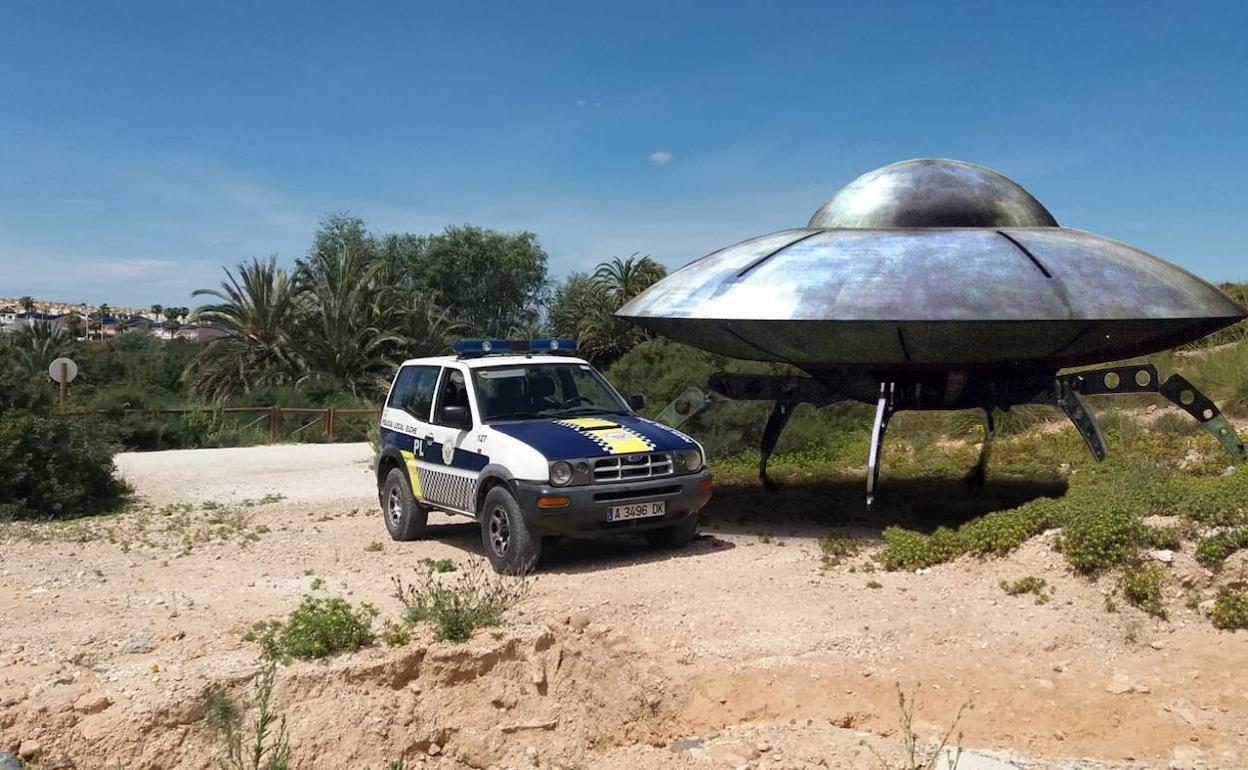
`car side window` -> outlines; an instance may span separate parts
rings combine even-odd
[[[401,369],[397,377],[388,402],[388,406],[401,410],[421,421],[429,421],[439,370],[436,366],[408,366]]]
[[[438,394],[437,404],[433,420],[434,424],[449,425],[441,419],[442,409],[447,406],[460,406],[470,409],[469,400],[463,373],[457,369],[447,369]]]

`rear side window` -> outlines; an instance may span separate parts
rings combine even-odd
[[[429,421],[439,370],[437,366],[409,366],[401,369],[397,377],[388,402],[388,406],[401,410],[422,421]]]

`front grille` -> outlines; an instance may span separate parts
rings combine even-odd
[[[593,476],[595,482],[609,482],[632,481],[671,475],[673,471],[672,456],[668,453],[644,453],[632,455],[618,455],[595,460],[593,464]]]

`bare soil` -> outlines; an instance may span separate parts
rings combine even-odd
[[[1171,619],[1162,622],[1125,605],[1113,614],[1103,604],[1110,586],[1070,574],[1044,535],[1003,560],[964,559],[914,574],[875,571],[871,546],[836,566],[824,565],[816,540],[833,532],[875,540],[887,522],[852,512],[824,512],[819,524],[736,508],[730,492],[713,501],[703,535],[686,551],[656,552],[639,541],[565,542],[549,553],[530,595],[500,629],[479,631],[467,645],[438,642],[423,628],[403,648],[376,647],[325,662],[299,662],[279,670],[275,704],[286,715],[296,768],[379,768],[402,756],[410,768],[860,768],[899,758],[897,685],[918,697],[917,729],[924,742],[948,727],[965,702],[961,744],[977,753],[964,767],[987,767],[987,755],[1016,768],[1169,767],[1248,768],[1248,636],[1218,631],[1171,590]],[[118,465],[147,508],[86,525],[5,526],[0,535],[0,750],[21,751],[49,768],[70,760],[77,768],[215,768],[220,743],[203,721],[203,697],[219,687],[245,702],[261,665],[256,647],[240,638],[255,621],[289,613],[319,578],[328,594],[374,603],[385,617],[398,617],[390,577],[411,577],[421,558],[483,561],[476,523],[435,513],[430,539],[412,543],[390,542],[378,511],[367,444],[278,446],[120,455]],[[999,581],[1041,575],[1053,586],[1054,601],[1038,606],[1032,596],[1006,596]]]

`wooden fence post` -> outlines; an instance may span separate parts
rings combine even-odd
[[[327,441],[332,443],[334,438],[335,424],[335,420],[336,416],[335,411],[335,407],[330,406],[325,413],[325,434]]]
[[[280,422],[280,406],[274,405],[270,411],[270,439],[271,443],[276,443],[278,439]]]

